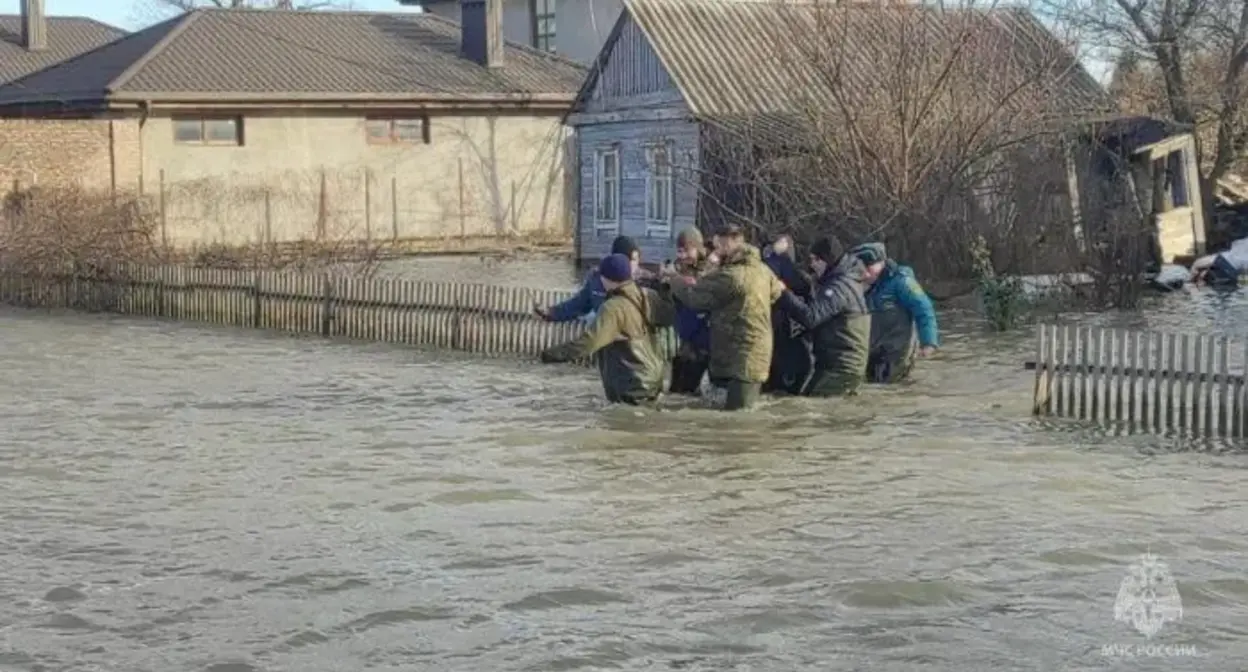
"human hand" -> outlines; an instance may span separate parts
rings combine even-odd
[[[673,270],[670,274],[665,274],[663,280],[669,284],[676,284],[685,285],[689,284],[693,279]]]
[[[551,320],[549,309],[539,304],[535,304],[533,309],[535,314],[541,319],[547,321]]]

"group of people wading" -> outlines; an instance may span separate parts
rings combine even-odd
[[[883,244],[868,243],[846,250],[836,238],[822,238],[809,247],[809,276],[797,266],[793,240],[783,236],[763,251],[747,242],[742,229],[730,225],[716,232],[709,247],[698,229],[686,229],[677,238],[677,259],[655,275],[642,267],[640,250],[632,239],[621,235],[575,296],[557,305],[534,307],[540,318],[558,322],[586,319],[588,329],[576,340],[547,349],[541,356],[543,363],[574,361],[599,352],[599,368],[608,401],[638,405],[652,403],[660,397],[669,369],[671,394],[701,395],[706,374],[715,405],[731,411],[751,407],[764,392],[822,397],[853,395],[864,382],[894,383],[908,376],[916,356],[927,357],[940,345],[934,307],[910,269],[888,258]],[[667,352],[658,333],[674,326],[680,342],[677,352]]]

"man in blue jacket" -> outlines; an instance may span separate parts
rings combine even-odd
[[[903,380],[911,372],[916,354],[921,357],[929,357],[939,347],[939,335],[934,306],[926,293],[916,279],[912,269],[888,258],[883,243],[866,243],[850,250],[866,267],[865,281],[870,285],[865,296],[872,313],[871,327],[871,345],[868,375],[873,383],[891,383]]]
[[[594,269],[587,274],[580,290],[572,297],[560,303],[550,307],[535,306],[534,310],[538,316],[547,321],[556,322],[568,322],[578,320],[591,321],[607,298],[607,291],[598,270]],[[613,242],[611,254],[622,254],[630,259],[634,280],[643,280],[650,275],[642,271],[640,250],[634,241],[628,236],[619,236]]]

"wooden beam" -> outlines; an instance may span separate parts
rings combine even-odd
[[[1192,135],[1186,133],[1180,135],[1172,136],[1155,143],[1143,146],[1134,150],[1133,155],[1146,154],[1151,161],[1168,155],[1174,152],[1194,144]]]
[[[573,126],[631,122],[693,120],[692,116],[687,110],[681,109],[662,108],[658,109],[638,109],[596,113],[575,113],[568,116],[566,123]]]

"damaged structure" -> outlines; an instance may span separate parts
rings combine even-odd
[[[577,253],[585,261],[605,255],[615,235],[634,236],[648,261],[670,257],[679,230],[694,225],[706,231],[727,220],[752,225],[761,237],[783,231],[817,230],[855,239],[875,234],[926,276],[951,277],[966,273],[964,240],[977,232],[1020,240],[1008,271],[1029,274],[1069,272],[1073,254],[1100,239],[1109,222],[1131,216],[1149,261],[1160,262],[1204,251],[1203,220],[1191,132],[1150,119],[1113,117],[1109,96],[1056,36],[1024,9],[954,10],[918,5],[841,4],[747,0],[624,0],[624,9],[591,69],[566,122],[574,128],[578,162]],[[871,231],[861,214],[829,208],[813,214],[784,181],[830,169],[813,158],[831,137],[851,131],[817,115],[839,106],[844,119],[862,118],[881,102],[890,61],[902,62],[893,51],[915,42],[924,46],[903,58],[950,59],[968,81],[992,80],[994,86],[1023,92],[1007,99],[1029,109],[1026,136],[1001,141],[998,148],[949,172],[979,172],[931,208],[894,221],[886,231]],[[781,53],[804,39],[834,43],[843,60],[835,69],[825,65],[832,57],[807,44],[808,59]],[[907,236],[919,219],[930,233],[956,229],[957,235]],[[1001,103],[982,99],[985,119]],[[987,182],[1009,184],[986,195]],[[957,49],[994,49],[957,56]],[[826,192],[836,192],[833,174]],[[1028,225],[1026,232],[1003,228]]]

